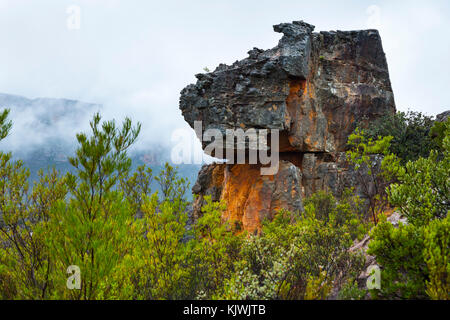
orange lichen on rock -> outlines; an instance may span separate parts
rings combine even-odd
[[[241,165],[228,168],[224,171],[224,185],[221,199],[225,201],[227,205],[227,209],[223,216],[224,219],[232,221],[239,221],[243,222],[244,213],[249,195],[260,175],[259,166],[255,165]]]
[[[289,162],[281,161],[279,170],[277,174],[273,176],[262,176],[260,172],[261,165],[250,165],[228,166],[224,172],[224,181],[221,199],[226,203],[227,208],[222,217],[231,222],[238,222],[242,225],[243,229],[251,233],[260,231],[263,219],[272,219],[275,214],[283,208],[294,211],[300,209],[297,204],[301,202],[301,173],[299,169]]]

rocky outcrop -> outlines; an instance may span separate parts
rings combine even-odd
[[[448,110],[436,116],[436,121],[439,122],[445,122],[449,119],[450,115],[450,110]]]
[[[223,218],[238,220],[246,230],[252,231],[258,229],[263,218],[272,218],[278,209],[302,210],[302,199],[321,189],[328,189],[337,195],[346,186],[355,186],[352,171],[344,159],[347,139],[357,125],[364,126],[369,122],[387,113],[395,112],[394,98],[389,78],[388,68],[379,33],[375,30],[351,31],[346,32],[338,31],[314,33],[314,26],[301,21],[276,25],[273,30],[284,34],[277,46],[268,50],[254,49],[248,52],[248,57],[229,66],[221,64],[213,72],[195,75],[198,80],[181,91],[180,108],[186,121],[194,128],[195,121],[201,121],[202,130],[217,129],[225,137],[229,129],[245,129],[279,131],[280,167],[274,176],[262,176],[259,171],[260,164],[213,164],[202,169],[193,191],[198,197],[194,206],[194,216],[198,214],[205,195],[211,195],[214,200],[224,199],[229,206]],[[243,147],[234,142],[224,146],[224,149],[238,149]],[[202,141],[204,148],[210,143]],[[247,151],[251,148],[246,144]]]

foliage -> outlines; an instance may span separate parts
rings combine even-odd
[[[226,281],[223,292],[219,297],[237,299],[325,299],[330,293],[333,286],[338,286],[349,277],[359,273],[363,264],[363,258],[357,253],[353,253],[348,250],[363,229],[357,229],[355,221],[362,221],[348,202],[338,202],[330,195],[322,192],[313,196],[305,205],[305,211],[300,217],[286,211],[280,211],[272,222],[266,222],[260,236],[253,236],[246,239],[243,244],[241,252],[241,260],[236,263],[234,275]]]
[[[76,175],[68,172],[66,181],[71,197],[68,201],[59,200],[50,212],[50,219],[42,227],[41,232],[46,235],[46,243],[49,248],[50,257],[54,263],[56,272],[53,279],[59,290],[54,290],[55,298],[92,299],[99,297],[108,298],[108,279],[113,276],[117,266],[122,262],[124,256],[133,249],[132,235],[129,231],[133,219],[132,210],[120,191],[113,189],[117,186],[120,177],[124,175],[130,170],[131,160],[126,156],[126,151],[136,139],[140,130],[140,124],[134,129],[129,118],[125,119],[122,128],[117,128],[114,121],[103,122],[100,127],[101,116],[97,113],[91,122],[92,135],[88,138],[86,134],[76,134],[79,146],[76,152],[76,157],[69,158],[70,163],[77,169]],[[66,268],[71,265],[78,265],[83,273],[83,278],[81,290],[67,290],[63,287],[67,279]]]
[[[441,300],[450,300],[450,252],[449,248],[450,234],[450,219],[448,215],[445,219],[432,221],[425,229],[424,238],[424,257],[429,273],[429,279],[426,283],[427,287],[426,292],[432,299]]]
[[[6,138],[9,134],[12,127],[12,121],[8,120],[8,117],[10,113],[10,110],[8,109],[4,109],[0,114],[0,140],[2,140]]]
[[[207,299],[215,297],[216,293],[233,272],[233,264],[238,258],[242,240],[246,233],[234,234],[231,225],[226,221],[222,221],[221,215],[225,209],[225,203],[211,202],[211,196],[205,197],[206,205],[202,208],[203,216],[199,218],[197,222],[194,226],[194,240],[190,243],[192,250],[190,261],[193,269],[192,284],[192,288],[197,288],[198,295],[197,298]]]
[[[327,276],[326,272],[322,271],[319,275],[315,277],[310,275],[307,280],[304,298],[306,300],[324,300],[328,297],[331,292],[332,288],[332,283],[327,280]]]
[[[366,297],[367,293],[367,291],[358,287],[357,279],[349,278],[345,284],[344,282],[344,284],[339,292],[338,297],[339,300],[362,300]]]
[[[182,242],[186,229],[187,214],[177,214],[176,204],[167,200],[159,204],[158,203],[157,193],[150,198],[146,199],[142,208],[143,214],[143,218],[137,221],[136,226],[139,235],[136,240],[134,255],[128,257],[131,268],[133,271],[130,275],[132,281],[135,285],[134,298],[145,299],[179,299],[185,297],[184,287],[185,280],[189,275],[189,270],[184,267],[188,252],[186,243]]]
[[[188,186],[185,179],[179,178],[177,169],[167,164],[155,178],[161,187],[162,196],[152,192],[150,186],[153,175],[151,169],[144,166],[131,173],[131,163],[126,151],[136,140],[140,130],[140,124],[133,128],[130,119],[125,119],[121,128],[116,127],[115,121],[101,122],[100,114],[96,114],[91,122],[91,135],[77,134],[78,146],[75,157],[68,159],[77,171],[62,177],[54,170],[45,175],[41,172],[41,178],[30,193],[27,181],[29,174],[21,162],[12,162],[10,154],[0,154],[0,204],[1,208],[0,277],[0,292],[3,299],[161,299],[195,298],[201,290],[214,290],[221,285],[232,260],[223,244],[230,243],[237,247],[239,237],[235,237],[220,221],[221,212],[219,207],[211,202],[204,209],[205,213],[198,226],[190,235],[187,226],[187,202],[184,197]],[[73,264],[81,268],[81,290],[69,290],[66,286],[68,275],[65,270]],[[199,263],[200,268],[194,267],[194,263]],[[209,275],[216,275],[210,280]]]
[[[388,192],[391,203],[399,208],[409,221],[418,225],[427,223],[436,218],[444,218],[450,209],[450,138],[450,122],[446,126],[446,135],[442,143],[443,151],[440,155],[437,151],[432,151],[428,158],[421,158],[416,161],[407,163],[403,170],[400,170],[398,176],[399,183],[393,184]]]
[[[371,236],[373,240],[369,244],[369,249],[368,254],[376,256],[377,263],[382,266],[381,275],[381,288],[380,297],[391,298],[423,298],[426,296],[425,291],[425,279],[427,275],[426,265],[423,256],[424,244],[423,242],[424,232],[423,228],[418,228],[412,225],[405,225],[401,224],[397,229],[390,223],[384,220],[372,231]]]
[[[398,229],[385,221],[377,226],[371,233],[373,239],[369,245],[368,253],[376,256],[377,261],[382,267],[381,279],[382,287],[378,295],[387,298],[418,298],[449,299],[449,252],[448,248],[449,230],[448,220],[450,187],[450,127],[447,123],[445,135],[442,141],[443,149],[440,154],[436,151],[432,151],[428,158],[420,158],[415,161],[410,161],[398,171],[398,182],[390,186],[388,192],[390,201],[408,219],[408,225],[400,225]]]
[[[436,121],[431,129],[430,134],[430,135],[438,149],[439,150],[443,150],[444,148],[444,140],[446,135],[446,131],[448,127],[450,124],[450,118],[449,118],[444,122],[440,122]]]
[[[56,201],[65,197],[66,193],[65,180],[60,178],[55,170],[45,175],[41,170],[39,182],[35,183],[33,190],[30,193],[28,181],[29,171],[24,168],[21,161],[13,162],[10,154],[0,153],[0,245],[0,284],[3,288],[0,292],[2,298],[9,299],[18,298],[22,299],[47,298],[50,287],[49,275],[52,268],[52,264],[44,245],[45,237],[35,230],[42,221],[49,221],[49,210]]]
[[[433,150],[427,159],[421,158],[414,162],[409,162],[405,165],[404,169],[399,171],[397,183],[392,184],[388,191],[389,199],[392,205],[396,206],[401,213],[406,217],[410,223],[421,225],[429,223],[432,219],[445,217],[450,209],[450,182],[449,178],[450,174],[450,159],[448,151],[446,156],[440,161],[438,161],[438,153]]]
[[[368,232],[372,225],[370,222],[366,221],[364,214],[364,208],[363,201],[357,196],[353,195],[353,189],[346,189],[342,194],[339,201],[332,195],[323,191],[319,191],[311,197],[305,200],[305,209],[306,213],[312,212],[309,214],[314,216],[319,220],[333,223],[336,228],[344,227],[347,228],[352,240],[356,239],[361,240],[364,235]]]
[[[389,205],[386,189],[392,181],[396,174],[396,169],[399,165],[399,160],[393,155],[389,153],[390,144],[393,138],[392,136],[381,137],[375,140],[366,136],[364,130],[357,128],[354,133],[349,136],[348,143],[350,149],[346,152],[347,159],[354,167],[358,184],[362,188],[361,192],[367,200],[372,219],[375,224],[378,222],[378,216],[386,210]]]
[[[28,183],[29,172],[20,161],[13,161],[11,154],[0,153],[0,298],[5,299],[325,299],[337,297],[341,299],[364,299],[367,291],[358,287],[357,279],[364,265],[364,258],[361,253],[350,250],[355,241],[363,238],[373,225],[366,216],[363,200],[353,195],[355,190],[346,190],[338,200],[323,191],[304,200],[304,211],[296,214],[282,210],[270,221],[264,221],[260,235],[249,235],[238,227],[235,222],[222,220],[225,203],[211,201],[211,197],[206,197],[201,216],[192,224],[188,222],[189,204],[184,197],[189,184],[179,176],[177,169],[168,164],[156,175],[144,165],[132,172],[127,150],[137,139],[141,125],[134,126],[127,118],[119,128],[114,121],[102,122],[97,113],[91,123],[91,134],[77,134],[78,147],[75,156],[69,159],[76,172],[62,176],[55,170],[39,173],[40,178],[31,188]],[[394,155],[388,152],[392,136],[374,140],[358,129],[350,138],[348,158],[376,189],[367,191],[372,198],[374,222],[389,199],[407,219],[409,224],[396,228],[384,218],[371,232],[370,254],[374,255],[382,268],[382,289],[372,293],[379,298],[418,298],[449,299],[449,278],[449,163],[450,129],[447,125],[438,150],[405,165]],[[78,265],[81,271],[81,290],[67,288],[67,267]],[[0,117],[0,138],[8,136],[11,124],[5,112]],[[151,191],[152,180],[159,184],[162,193]],[[373,154],[385,155],[381,163],[373,161]],[[383,193],[394,177],[396,181]]]
[[[153,178],[153,173],[151,168],[150,168],[143,165],[138,167],[136,171],[131,175],[127,172],[120,177],[120,188],[131,206],[133,211],[137,217],[142,217],[142,211],[141,209],[144,202],[145,198],[152,195],[151,190],[151,185]]]
[[[409,112],[398,112],[394,114],[388,114],[372,122],[365,132],[367,137],[375,140],[381,137],[392,136],[390,151],[401,160],[402,164],[405,164],[409,161],[414,161],[421,157],[428,157],[431,150],[435,149],[436,145],[434,140],[430,135],[430,131],[434,124],[432,117],[427,116],[419,112],[407,111]]]
[[[159,185],[162,192],[162,199],[165,200],[174,202],[178,199],[183,198],[185,194],[188,187],[187,181],[183,178],[178,178],[178,170],[167,163],[165,163],[164,169],[160,173],[155,179]],[[183,207],[177,208],[178,212],[183,212]]]

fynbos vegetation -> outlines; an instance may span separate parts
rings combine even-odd
[[[133,126],[129,118],[119,128],[114,121],[101,122],[101,116],[96,114],[91,122],[91,133],[77,135],[78,149],[70,161],[77,173],[61,175],[55,170],[40,173],[40,180],[29,186],[27,179],[29,173],[22,163],[11,161],[11,154],[0,153],[0,295],[2,299],[322,299],[399,298],[448,299],[450,282],[449,265],[449,229],[450,123],[446,123],[438,149],[431,151],[429,156],[404,164],[388,151],[392,137],[375,140],[363,138],[363,132],[358,131],[350,137],[349,159],[356,165],[365,165],[367,170],[373,170],[369,154],[382,152],[387,160],[371,175],[377,179],[389,179],[396,182],[367,196],[371,201],[370,216],[365,211],[363,201],[348,190],[338,199],[322,191],[305,200],[303,210],[295,212],[280,210],[272,221],[266,220],[259,234],[250,235],[222,217],[227,203],[213,201],[207,196],[200,216],[192,226],[189,222],[189,204],[185,197],[187,182],[178,176],[176,168],[167,165],[155,178],[150,168],[140,167],[133,173],[127,150],[139,136],[140,125]],[[369,250],[382,269],[380,289],[368,291],[357,282],[366,265],[363,252],[349,250],[353,244],[363,238],[371,228]],[[397,228],[385,220],[385,206],[395,207],[409,222]],[[77,265],[81,282],[79,288],[69,287],[67,268]],[[4,111],[0,119],[2,139],[7,137],[12,125],[8,118],[8,111]],[[162,192],[152,192],[149,185],[153,178],[160,184]]]

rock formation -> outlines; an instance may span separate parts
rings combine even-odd
[[[436,117],[436,121],[439,122],[446,122],[450,117],[450,110],[448,110],[442,113],[437,115]]]
[[[395,113],[395,105],[385,56],[378,31],[374,30],[352,31],[337,31],[314,33],[314,26],[298,21],[274,25],[274,30],[283,34],[277,46],[266,51],[255,48],[248,52],[249,57],[229,66],[221,64],[213,72],[196,75],[198,81],[181,90],[180,108],[186,121],[194,128],[194,121],[202,121],[202,130],[217,129],[225,136],[227,129],[255,129],[257,133],[265,129],[271,132],[278,129],[280,158],[279,171],[273,176],[260,175],[261,164],[213,164],[202,168],[192,192],[198,196],[194,204],[194,218],[198,217],[205,195],[211,195],[214,200],[224,200],[228,206],[224,218],[240,222],[245,230],[251,231],[258,230],[263,219],[272,217],[280,209],[301,210],[304,198],[321,189],[326,189],[337,195],[346,187],[355,186],[354,176],[344,157],[347,139],[357,125],[364,126],[369,122],[388,113]],[[226,147],[238,149],[237,144]],[[203,149],[209,143],[203,142]],[[251,148],[246,144],[247,151]]]

